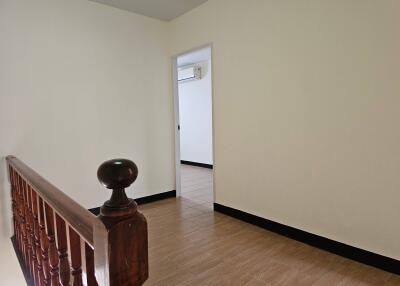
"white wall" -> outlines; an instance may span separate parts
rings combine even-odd
[[[202,79],[184,82],[179,82],[179,106],[180,128],[180,140],[181,160],[213,165],[212,154],[212,104],[211,81],[211,60],[198,63],[202,69]]]
[[[3,212],[0,217],[7,222],[9,195],[4,156],[14,154],[84,206],[89,208],[99,206],[110,197],[110,192],[100,185],[96,176],[97,168],[104,160],[121,157],[132,159],[139,167],[139,178],[128,191],[130,197],[140,197],[175,189],[173,147],[173,109],[171,87],[171,64],[168,49],[166,23],[88,1],[76,0],[0,0],[0,114],[1,200]]]
[[[216,202],[352,245],[395,258],[400,259],[400,230],[399,226],[400,192],[400,130],[397,125],[400,120],[400,46],[399,27],[400,0],[331,1],[303,0],[264,1],[254,0],[210,0],[203,5],[171,22],[171,54],[176,54],[207,43],[213,42],[214,104],[214,133]]]
[[[400,131],[397,126],[400,119],[400,56],[399,18],[400,2],[396,0],[300,1],[289,0],[273,1],[210,0],[191,12],[167,24],[83,0],[0,0],[0,156],[15,154],[86,207],[99,206],[110,194],[97,183],[96,169],[103,160],[115,157],[128,157],[138,163],[140,175],[128,195],[141,196],[174,189],[173,158],[173,118],[171,93],[170,56],[213,41],[213,85],[216,201],[220,203],[391,257],[400,259],[400,230],[398,224],[400,201]],[[8,208],[8,193],[3,160],[0,185],[2,210]]]

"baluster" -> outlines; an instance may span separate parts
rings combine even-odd
[[[29,258],[30,266],[29,270],[30,270],[31,277],[33,277],[34,271],[33,272],[34,266],[33,254],[32,239],[33,226],[32,211],[31,190],[30,186],[26,181],[25,183],[25,189],[27,201],[26,208],[26,210],[27,230],[28,250],[29,254]]]
[[[10,188],[11,194],[11,198],[12,216],[13,224],[14,230],[13,228],[14,235],[15,237],[16,233],[17,227],[15,210],[16,204],[15,200],[15,196],[14,177],[14,173],[13,169],[10,164],[9,167],[9,178],[11,189]]]
[[[55,214],[56,218],[57,246],[59,258],[60,277],[60,281],[63,286],[68,286],[70,281],[70,270],[68,258],[68,248],[65,222],[57,213]]]
[[[22,214],[23,210],[23,201],[22,194],[21,181],[22,179],[18,173],[17,174],[17,185],[18,205],[18,214],[19,218],[20,236],[20,250],[22,254],[23,258],[24,256],[25,249],[24,245],[25,227],[25,221]]]
[[[22,228],[21,223],[20,204],[21,202],[19,192],[19,176],[17,172],[15,174],[15,194],[16,208],[17,206],[16,211],[18,226],[18,235],[17,239],[18,243],[18,248],[21,253],[22,253],[22,242],[21,244],[22,238]]]
[[[27,236],[26,225],[26,221],[24,213],[25,206],[24,199],[23,180],[21,176],[18,176],[19,202],[19,212],[21,227],[21,250],[25,263],[25,267],[28,268],[27,243]]]
[[[18,227],[17,232],[17,243],[18,249],[22,254],[22,243],[21,245],[22,237],[22,228],[21,224],[20,207],[20,199],[18,178],[18,174],[16,172],[15,177],[15,191],[16,209],[16,215]]]
[[[75,286],[81,286],[83,285],[82,280],[82,273],[81,246],[81,242],[80,237],[75,231],[75,230],[70,227],[69,228],[69,238],[71,257],[71,271],[73,279],[73,281],[72,285]]]
[[[92,247],[86,243],[85,244],[85,256],[84,254],[85,259],[85,263],[87,279],[87,285],[90,286],[97,286],[98,284],[96,280],[95,274],[94,259],[94,252]]]
[[[14,208],[15,226],[15,241],[17,245],[18,249],[19,247],[19,224],[18,205],[18,196],[17,192],[18,192],[16,183],[17,177],[17,175],[14,169],[13,168],[13,172],[11,189],[13,193],[14,201]]]
[[[44,279],[44,285],[50,285],[50,271],[49,266],[48,251],[49,243],[46,232],[45,224],[45,220],[43,202],[44,204],[43,199],[39,197],[38,212],[39,210],[39,218],[40,240],[41,248],[42,260],[42,264]]]
[[[34,282],[34,285],[39,285],[38,270],[38,266],[36,253],[35,236],[35,217],[33,209],[34,209],[34,197],[35,191],[29,186],[28,191],[29,189],[28,195],[29,193],[29,208],[31,229],[30,236],[31,245],[32,265],[32,278]]]
[[[11,187],[12,207],[12,211],[14,226],[14,238],[17,245],[18,247],[18,242],[19,232],[18,227],[19,229],[18,221],[17,202],[16,192],[15,181],[15,173],[14,169],[10,167],[10,179]]]
[[[15,173],[14,169],[11,168],[11,188],[13,208],[14,227],[14,231],[15,241],[17,244],[18,247],[18,235],[19,237],[18,228],[19,228],[18,221],[17,202],[16,190],[15,183]]]
[[[17,174],[16,183],[16,187],[17,193],[16,191],[17,197],[17,209],[19,225],[19,243],[20,251],[23,255],[24,246],[23,241],[23,235],[24,237],[23,231],[24,227],[24,223],[22,215],[22,205],[21,194],[20,181],[20,177],[18,173]]]
[[[134,200],[127,197],[124,189],[128,187],[136,180],[138,172],[136,165],[131,161],[123,159],[117,159],[104,162],[99,168],[97,174],[100,182],[107,188],[113,190],[110,200],[106,201],[101,208],[100,213],[99,220],[94,229],[94,246],[96,250],[95,262],[96,268],[96,276],[101,285],[104,283],[111,286],[126,285],[137,286],[142,285],[148,277],[148,255],[147,232],[147,223],[145,218],[137,209],[137,205]]]
[[[33,271],[32,249],[31,240],[31,226],[30,205],[30,197],[29,192],[30,194],[29,186],[25,180],[24,179],[23,183],[24,205],[24,215],[26,223],[26,243],[27,264],[29,272],[29,273],[32,277]]]
[[[33,203],[34,225],[34,230],[35,244],[37,263],[37,278],[36,285],[44,285],[44,280],[43,265],[42,260],[43,262],[41,247],[40,230],[39,217],[39,213],[38,208],[39,210],[40,197],[34,191],[33,194]]]
[[[49,243],[48,253],[49,257],[50,268],[51,284],[52,286],[56,286],[60,285],[59,274],[59,260],[55,241],[54,214],[53,209],[46,203],[44,203],[45,208],[46,222],[47,235]]]

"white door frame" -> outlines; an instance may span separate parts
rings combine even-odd
[[[180,131],[178,130],[179,120],[179,99],[178,76],[177,71],[178,67],[177,62],[178,57],[198,50],[203,49],[208,47],[211,51],[211,78],[212,116],[212,143],[213,171],[213,187],[214,203],[215,201],[215,161],[215,153],[214,148],[215,144],[214,119],[214,71],[213,67],[214,65],[213,52],[213,48],[212,43],[208,43],[177,54],[172,57],[172,71],[173,89],[174,111],[174,119],[175,141],[175,153],[176,193],[177,197],[181,197],[181,172],[180,167],[181,163],[180,144]]]

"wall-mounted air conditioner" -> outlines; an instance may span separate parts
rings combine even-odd
[[[190,65],[192,66],[187,66],[178,68],[178,82],[182,82],[201,79],[201,66],[197,65]]]

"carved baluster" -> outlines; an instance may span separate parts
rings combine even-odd
[[[19,241],[20,235],[20,231],[19,212],[19,201],[17,183],[17,174],[15,170],[13,170],[13,178],[12,189],[14,200],[15,206],[14,213],[16,225],[15,232],[15,239],[18,249],[20,248]]]
[[[56,286],[60,285],[59,274],[59,260],[56,246],[55,237],[54,217],[54,213],[51,207],[46,203],[44,203],[46,220],[46,225],[47,235],[49,243],[48,253],[49,257],[51,284],[52,286]]]
[[[128,187],[136,180],[138,172],[136,165],[131,160],[119,159],[104,162],[99,168],[97,174],[100,182],[106,187],[113,190],[110,200],[106,201],[101,208],[99,220],[94,229],[94,246],[96,251],[95,260],[97,281],[102,285],[104,283],[111,286],[124,285],[138,286],[143,284],[148,277],[148,254],[147,231],[147,223],[145,218],[137,209],[137,205],[134,200],[127,197],[124,189]]]
[[[14,170],[10,165],[10,179],[11,189],[12,207],[12,211],[14,226],[14,235],[15,241],[17,244],[18,246],[19,228],[18,219],[17,202],[16,189],[15,185],[15,181],[16,175]]]
[[[45,223],[45,219],[43,202],[42,198],[39,198],[38,210],[39,212],[39,218],[40,240],[41,248],[42,260],[42,264],[44,279],[44,285],[50,285],[50,272],[48,254],[49,243],[46,232]]]
[[[21,238],[20,236],[21,250],[25,261],[25,249],[26,229],[26,224],[25,219],[23,213],[23,208],[24,206],[23,197],[22,178],[19,174],[18,176],[18,186],[17,184],[18,190],[18,198],[19,202],[18,204],[19,208],[18,213],[19,211],[20,225],[20,230],[21,230],[20,234]]]
[[[81,242],[80,237],[75,231],[75,230],[70,227],[69,228],[69,241],[70,245],[71,261],[71,271],[73,279],[73,281],[72,285],[75,286],[81,286],[83,285],[82,280],[82,273],[81,246]]]
[[[32,278],[34,273],[33,269],[35,267],[34,266],[32,242],[32,238],[33,224],[32,215],[31,210],[32,212],[31,201],[31,189],[29,185],[25,182],[26,202],[26,210],[25,215],[26,213],[27,229],[27,240],[28,244],[29,260],[30,267],[29,269],[31,276]]]
[[[96,280],[95,274],[94,259],[94,252],[92,247],[86,243],[85,244],[85,256],[84,254],[85,260],[85,264],[87,279],[87,285],[90,286],[97,286],[98,284]]]
[[[23,182],[24,208],[24,215],[26,223],[26,247],[27,267],[28,271],[29,269],[29,273],[32,277],[33,271],[32,272],[33,267],[32,253],[31,236],[31,225],[30,206],[29,208],[30,202],[30,194],[29,186],[25,180]]]
[[[38,266],[36,253],[35,236],[35,224],[34,205],[34,199],[35,191],[29,186],[28,190],[29,198],[29,208],[31,229],[30,236],[31,251],[32,259],[32,281],[33,279],[35,285],[39,285],[38,276]]]
[[[20,196],[19,194],[18,175],[16,172],[15,183],[15,190],[16,208],[16,214],[18,225],[18,233],[17,240],[18,244],[18,248],[21,252],[22,247],[21,243],[22,239],[22,235],[21,231],[22,227],[21,226],[20,207]]]
[[[11,188],[13,203],[13,213],[15,226],[14,229],[15,241],[17,245],[17,247],[19,247],[18,243],[20,242],[18,241],[19,235],[19,226],[18,205],[18,201],[16,183],[16,173],[14,169],[12,169],[12,175]]]
[[[19,240],[18,238],[19,244],[19,248],[21,253],[23,253],[24,248],[23,241],[23,231],[24,227],[22,213],[21,204],[22,206],[21,199],[21,194],[20,181],[20,177],[18,173],[16,175],[16,186],[17,206],[17,212],[19,228]]]
[[[26,228],[25,209],[24,195],[23,180],[21,176],[18,176],[19,202],[19,212],[21,227],[21,235],[22,233],[21,240],[21,250],[23,258],[24,258],[25,266],[26,267],[28,268],[27,244],[27,233]]]
[[[16,205],[16,215],[18,227],[17,238],[16,236],[18,248],[21,252],[22,250],[22,243],[21,245],[22,237],[22,232],[21,234],[22,229],[21,224],[20,207],[20,203],[19,184],[19,176],[17,172],[15,172],[15,180],[14,184]]]
[[[22,177],[21,177],[20,181],[21,195],[21,215],[23,219],[24,223],[23,238],[24,251],[23,254],[25,262],[26,269],[29,269],[29,265],[28,246],[28,228],[27,219],[25,213],[26,205],[25,188],[24,183],[25,183]]]
[[[14,177],[14,172],[12,167],[10,166],[12,165],[8,165],[8,170],[10,185],[11,202],[12,218],[14,230],[13,228],[14,236],[15,236],[16,228],[15,213],[15,206],[14,187],[14,182],[13,184]]]
[[[29,269],[29,273],[32,277],[33,273],[33,270],[32,272],[33,266],[32,254],[31,233],[31,226],[30,205],[30,189],[28,184],[25,180],[23,186],[24,186],[25,204],[25,208],[24,206],[25,212],[26,227],[27,235],[27,249],[28,255]]]
[[[35,246],[37,262],[37,279],[35,283],[37,285],[44,285],[44,278],[42,258],[41,243],[40,234],[39,213],[39,204],[41,200],[39,196],[34,192],[33,193],[33,203],[34,225],[34,232]]]
[[[56,213],[56,219],[57,245],[59,260],[59,265],[60,281],[63,286],[68,286],[70,281],[70,270],[68,258],[68,248],[66,230],[66,225],[64,220]]]

